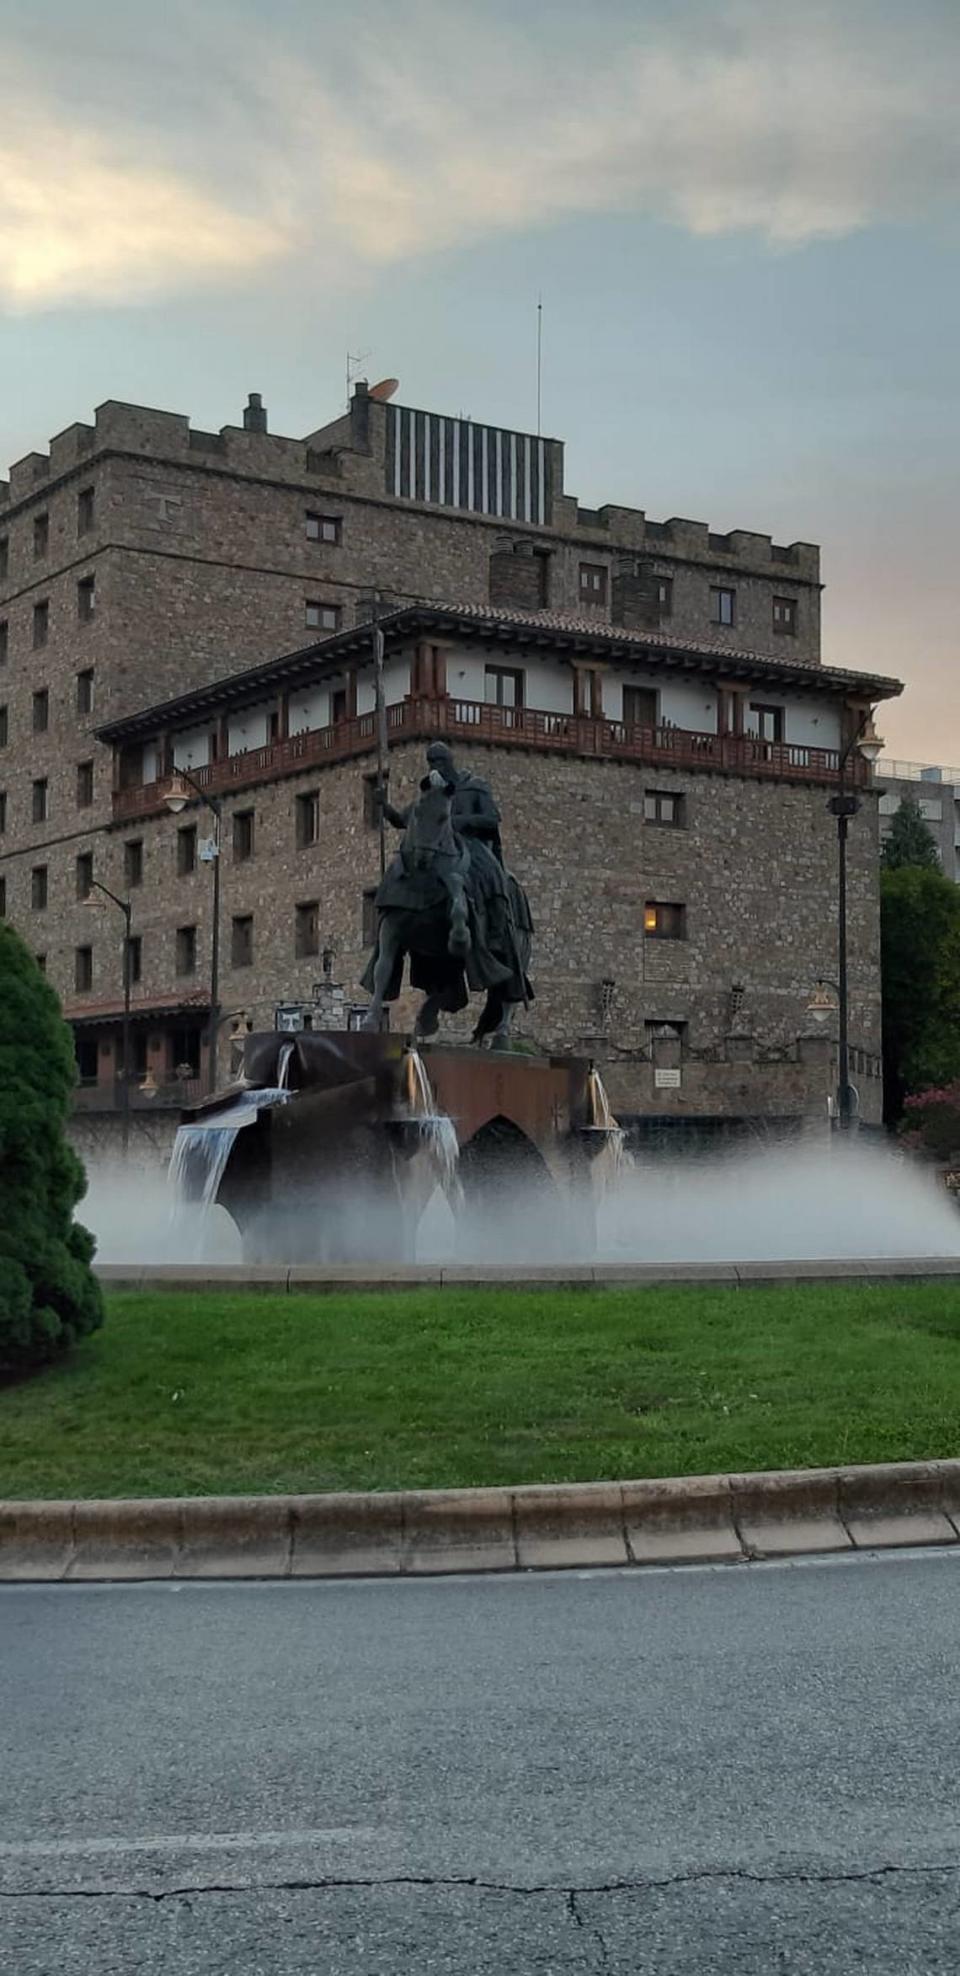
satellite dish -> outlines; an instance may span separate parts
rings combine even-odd
[[[382,403],[393,398],[399,388],[399,382],[397,378],[387,377],[369,389],[368,397]]]

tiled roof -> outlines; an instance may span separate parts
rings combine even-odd
[[[198,990],[192,992],[162,996],[152,995],[131,1000],[130,1016],[132,1020],[158,1015],[168,1015],[172,1013],[208,1013],[210,1005],[209,991]],[[63,1005],[63,1016],[70,1021],[108,1021],[123,1017],[124,1003],[122,999],[107,998],[95,1000],[85,999]]]

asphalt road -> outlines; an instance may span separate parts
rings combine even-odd
[[[656,1972],[656,1976],[848,1976],[955,1976],[959,1965],[960,1558],[953,1551],[750,1568],[394,1582],[7,1588],[0,1598],[0,1969],[20,1976],[366,1976],[547,1976],[547,1972]]]

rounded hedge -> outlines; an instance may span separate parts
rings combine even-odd
[[[86,1187],[84,1168],[64,1137],[76,1075],[73,1041],[56,996],[23,942],[10,926],[0,921],[0,1375],[8,1375],[52,1359],[103,1322],[102,1295],[91,1268],[96,1243],[88,1231],[73,1220],[73,1211]]]

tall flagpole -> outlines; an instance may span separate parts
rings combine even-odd
[[[375,685],[377,764],[377,800],[379,827],[379,852],[381,878],[386,871],[386,822],[384,811],[388,773],[388,743],[384,675],[384,637],[379,618],[379,592],[373,592],[372,626]]]

